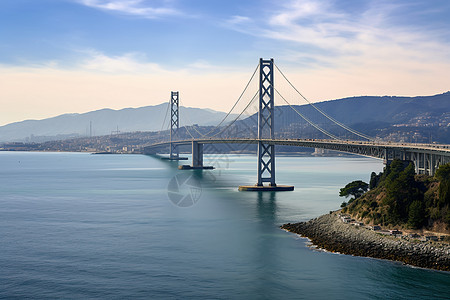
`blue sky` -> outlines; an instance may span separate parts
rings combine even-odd
[[[174,0],[1,0],[0,6],[0,125],[29,118],[39,119],[67,112],[81,112],[108,107],[113,108],[134,107],[158,104],[168,99],[171,90],[179,90],[185,105],[227,110],[239,95],[260,57],[273,58],[302,92],[314,102],[355,95],[429,95],[445,92],[450,89],[450,1],[444,0],[387,1],[381,0],[284,0],[240,1]]]

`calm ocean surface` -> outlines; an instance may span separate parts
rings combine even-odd
[[[256,157],[229,155],[221,157],[208,156],[219,168],[213,171],[178,171],[175,163],[138,155],[95,155],[75,153],[20,153],[0,152],[0,298],[73,299],[163,299],[167,298],[226,299],[450,299],[450,274],[405,266],[394,262],[320,252],[307,247],[307,240],[279,229],[279,225],[288,222],[304,221],[338,208],[343,199],[337,196],[339,189],[352,180],[368,180],[372,171],[381,172],[382,162],[373,159],[352,157],[321,158],[307,157],[277,157],[277,183],[295,185],[295,192],[264,193],[238,192],[237,185],[252,184],[256,181]]]

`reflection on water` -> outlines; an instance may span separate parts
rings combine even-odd
[[[277,211],[276,213],[277,206],[276,208],[276,198],[277,192],[267,191],[269,192],[255,192],[257,196],[257,207],[258,217],[262,223],[273,226],[275,223]],[[278,192],[281,193],[283,192]]]

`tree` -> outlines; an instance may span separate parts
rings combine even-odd
[[[369,189],[371,189],[371,190],[377,187],[379,183],[382,176],[382,175],[381,171],[378,175],[374,172],[372,172],[369,184]]]
[[[346,197],[353,196],[355,200],[356,199],[363,195],[368,189],[368,184],[360,180],[356,181],[354,181],[348,184],[343,188],[340,189],[339,197]]]
[[[443,166],[442,164],[436,172],[435,176],[439,181],[439,206],[442,207],[447,204],[450,204],[450,163],[444,165]]]
[[[442,165],[440,166],[436,172],[436,176],[439,180],[448,179],[446,180],[450,179],[450,163],[446,163],[448,164]]]
[[[388,206],[388,213],[390,216],[393,224],[407,222],[409,217],[408,212],[408,208],[413,201],[418,200],[423,200],[423,192],[420,191],[415,180],[415,173],[413,164],[409,163],[407,166],[405,161],[394,160],[391,164],[391,172],[385,179],[386,196],[382,203]]]
[[[409,208],[409,213],[408,224],[412,229],[416,229],[421,228],[423,224],[425,219],[424,215],[425,215],[423,204],[421,201],[416,200],[412,202]]]

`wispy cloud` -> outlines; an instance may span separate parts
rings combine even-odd
[[[213,108],[217,110],[229,110],[230,102],[237,98],[244,82],[248,79],[250,71],[240,72],[241,70],[230,72],[224,75],[221,68],[215,67],[206,61],[200,61],[181,69],[168,69],[161,65],[151,61],[142,54],[138,53],[127,53],[117,56],[111,56],[96,50],[79,51],[80,57],[69,67],[56,61],[24,66],[0,65],[0,104],[2,108],[0,126],[17,120],[43,118],[69,112],[81,112],[99,109],[107,107],[117,109],[127,107],[134,107],[159,104],[166,101],[172,90],[177,90],[182,93],[183,105],[195,107]],[[218,91],[220,95],[211,100],[211,95]]]
[[[328,66],[334,63],[335,67],[346,64],[351,60],[355,63],[368,63],[388,65],[393,62],[401,64],[406,68],[409,63],[413,68],[416,63],[435,62],[444,60],[450,62],[450,45],[444,41],[443,36],[447,36],[442,28],[427,26],[426,28],[411,21],[402,23],[398,19],[405,19],[404,13],[415,5],[407,2],[396,2],[380,0],[372,0],[366,1],[358,8],[344,8],[341,1],[299,0],[291,0],[275,4],[279,6],[266,13],[263,18],[253,19],[251,26],[239,26],[239,18],[233,23],[234,17],[228,21],[232,29],[261,38],[276,40],[284,47],[285,60],[304,60],[312,58],[313,66]]]
[[[228,20],[227,21],[228,24],[233,25],[237,25],[246,24],[252,21],[251,20],[249,17],[236,15],[234,16],[233,16]]]
[[[85,50],[77,50],[81,54],[81,58],[71,68],[88,72],[108,74],[129,75],[152,75],[169,76],[174,74],[188,76],[194,74],[208,74],[222,72],[238,72],[241,70],[233,66],[229,66],[215,65],[205,60],[198,60],[175,69],[167,68],[160,64],[151,61],[146,54],[137,52],[131,52],[120,55],[109,55],[94,49],[89,49]],[[40,65],[40,67],[45,67],[49,66],[60,67],[56,62],[51,62]]]
[[[112,75],[122,75],[145,76],[149,75],[156,76],[188,76],[194,74],[199,75],[216,74],[222,72],[224,73],[241,72],[242,68],[220,64],[214,64],[209,61],[200,59],[174,68],[151,60],[144,52],[127,52],[117,55],[108,54],[93,48],[76,48],[72,50],[72,58],[70,64],[62,60],[27,61],[23,64],[17,65],[0,64],[0,73],[4,73],[12,70],[27,70],[27,72],[39,72],[43,70],[55,70],[71,72],[85,72],[95,74],[99,74],[107,76]]]
[[[354,1],[353,6],[348,6],[348,1],[330,0],[295,0],[277,1],[273,0],[270,10],[260,11],[248,17],[232,17],[226,21],[227,28],[252,36],[254,45],[263,53],[269,53],[289,76],[293,83],[307,96],[314,101],[359,95],[429,95],[448,91],[448,79],[450,75],[450,42],[447,28],[438,21],[434,22],[433,17],[442,18],[442,11],[419,1],[399,1],[377,0]],[[450,7],[447,5],[440,10],[449,11]]]
[[[139,16],[152,19],[170,15],[176,15],[181,14],[181,12],[169,6],[168,1],[164,1],[159,5],[156,4],[156,1],[136,0],[76,0],[77,2],[87,6],[103,10],[112,11],[126,14]]]
[[[207,61],[205,60],[197,60],[187,66],[194,69],[207,70],[215,70],[219,69],[218,67],[213,65]]]
[[[232,16],[221,23],[221,26],[245,34],[258,36],[259,34],[260,28],[261,30],[260,24],[257,24],[254,19],[246,16],[237,15],[233,16]]]
[[[79,51],[84,54],[84,58],[80,60],[76,68],[82,70],[100,73],[134,74],[156,74],[154,73],[162,74],[167,72],[160,65],[148,61],[147,57],[143,54],[134,52],[116,56],[109,56],[99,51],[90,49],[90,50]]]

